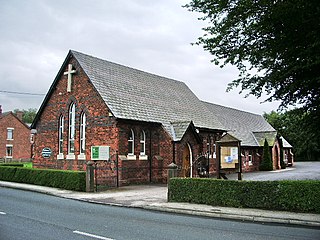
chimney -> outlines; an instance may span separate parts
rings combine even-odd
[[[0,105],[0,118],[2,115],[2,105]]]
[[[16,114],[17,118],[22,121],[23,113],[23,111],[17,111]]]

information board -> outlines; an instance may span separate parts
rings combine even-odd
[[[221,169],[228,168],[234,168],[236,167],[235,164],[238,163],[238,147],[228,147],[222,146],[221,149]]]
[[[110,146],[91,146],[91,160],[103,160],[105,161],[110,160]]]

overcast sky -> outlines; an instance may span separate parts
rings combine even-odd
[[[237,68],[231,67],[221,69],[210,62],[211,56],[200,47],[191,45],[202,33],[201,28],[206,25],[197,19],[200,15],[188,11],[180,6],[190,2],[186,0],[75,0],[0,0],[0,101],[3,111],[9,111],[19,109],[39,108],[44,96],[10,94],[2,91],[34,93],[46,94],[48,90],[70,49],[124,65],[185,82],[194,93],[202,100],[251,112],[261,114],[277,109],[279,103],[266,103],[260,104],[265,98],[258,99],[254,97],[244,98],[244,94],[238,95],[239,89],[226,93],[227,84],[238,76]]]

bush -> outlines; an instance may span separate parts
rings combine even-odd
[[[273,210],[293,211],[300,212],[320,213],[320,181],[314,180],[292,181],[228,181],[217,179],[207,179],[173,178],[169,180],[168,197],[168,201],[175,202],[186,202],[216,206],[234,207],[243,208],[255,208]]]
[[[22,168],[16,167],[12,167],[0,166],[0,180],[7,181],[32,184],[45,186],[59,188],[76,191],[85,191],[86,183],[86,173],[81,171],[66,171],[62,170],[42,169]]]
[[[267,141],[267,139],[265,139],[263,150],[263,158],[261,163],[259,167],[259,170],[262,171],[272,171],[273,169],[273,165],[270,152],[269,145]]]

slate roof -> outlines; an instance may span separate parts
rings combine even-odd
[[[221,123],[225,126],[229,133],[241,141],[241,146],[263,146],[265,137],[267,138],[270,145],[274,143],[277,131],[263,118],[263,116],[231,108],[207,102],[203,102],[207,107],[211,113],[211,114],[216,116]],[[263,138],[262,145],[261,142]]]
[[[196,127],[224,130],[225,128],[215,116],[210,116],[208,110],[192,91],[189,89],[185,83],[139,70],[114,63],[71,50],[71,54],[75,57],[115,117],[122,119],[126,119],[161,123],[172,136],[181,136],[181,128],[178,129],[176,125],[172,126],[173,122],[193,122]],[[172,129],[177,130],[177,132],[172,132]]]

